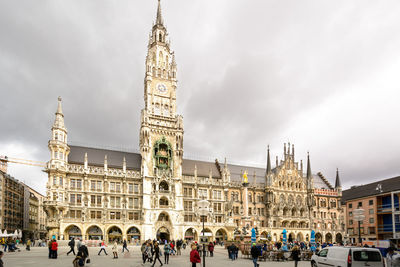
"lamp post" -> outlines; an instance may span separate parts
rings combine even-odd
[[[202,235],[204,238],[205,234],[205,231],[204,226],[205,218],[209,213],[209,207],[210,203],[207,200],[203,199],[198,202],[198,211],[200,216],[202,216],[203,229],[202,232],[203,233]],[[203,267],[205,267],[205,245],[203,241]]]
[[[358,221],[358,226],[359,238],[359,242],[362,247],[361,227],[361,222],[365,219],[364,210],[359,206],[358,208],[353,211],[354,217],[354,219]]]

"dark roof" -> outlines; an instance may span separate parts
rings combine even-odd
[[[194,175],[195,165],[197,169],[197,176],[208,177],[211,169],[212,172],[212,177],[216,177],[220,178],[220,174],[217,168],[217,166],[215,162],[211,162],[201,161],[195,160],[183,159],[182,168],[182,174],[185,175]]]
[[[230,172],[232,182],[241,182],[243,179],[243,175],[244,171],[247,171],[248,180],[249,184],[254,184],[254,176],[256,179],[256,183],[259,184],[265,184],[265,180],[266,168],[261,168],[244,166],[228,164],[228,168]]]
[[[87,153],[88,159],[88,165],[104,166],[104,160],[106,154],[107,156],[107,162],[109,167],[122,168],[124,156],[126,160],[126,165],[128,169],[141,169],[141,156],[139,153],[125,152],[103,149],[93,148],[78,146],[74,146],[70,145],[70,153],[68,158],[68,162],[71,163],[84,164],[84,159],[85,153]]]
[[[387,179],[364,185],[356,186],[342,192],[342,203],[344,203],[349,200],[356,199],[379,194],[386,193],[393,191],[400,190],[400,176],[399,176]],[[378,184],[382,185],[379,191]]]

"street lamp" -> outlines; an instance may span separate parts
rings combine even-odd
[[[359,206],[358,208],[353,211],[354,217],[354,219],[358,221],[359,240],[359,242],[361,245],[362,246],[361,228],[361,223],[365,218],[364,211],[365,213],[364,209],[363,209]]]
[[[198,202],[198,211],[200,216],[202,216],[203,222],[203,228],[202,232],[203,234],[203,238],[205,235],[205,231],[204,226],[205,218],[209,213],[209,207],[210,203],[207,200],[203,199]],[[205,245],[203,241],[203,267],[205,267]]]

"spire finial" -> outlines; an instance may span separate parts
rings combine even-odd
[[[62,99],[60,95],[58,98],[58,105],[56,114],[59,114],[63,116],[62,107]]]

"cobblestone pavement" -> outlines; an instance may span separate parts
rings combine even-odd
[[[23,249],[19,252],[8,252],[3,255],[4,266],[9,267],[50,267],[72,266],[73,255],[66,256],[68,249],[67,247],[59,247],[58,259],[48,259],[48,252],[47,248],[39,247],[33,247],[30,252]],[[121,247],[119,250],[119,259],[113,259],[112,256],[111,248],[107,248],[108,257],[102,253],[101,257],[97,255],[99,248],[89,248],[89,252],[91,260],[91,264],[85,265],[88,267],[107,267],[111,266],[132,267],[137,267],[142,266],[141,261],[140,247],[129,247],[130,252],[121,253]],[[239,266],[246,266],[253,267],[252,261],[248,259],[242,259],[239,254],[239,259],[235,261],[231,261],[228,259],[226,250],[220,247],[217,247],[213,258],[206,257],[206,267],[229,266],[230,267]],[[170,267],[190,267],[189,258],[189,249],[183,250],[183,251],[181,256],[170,256],[170,260],[169,264],[163,266]],[[268,262],[259,262],[260,267],[265,266],[272,267],[276,266],[283,267],[294,267],[294,262]],[[310,262],[299,262],[298,267],[310,267]],[[147,263],[144,265],[150,267],[151,263]],[[155,266],[160,266],[158,262]],[[199,267],[203,266],[198,264]]]

